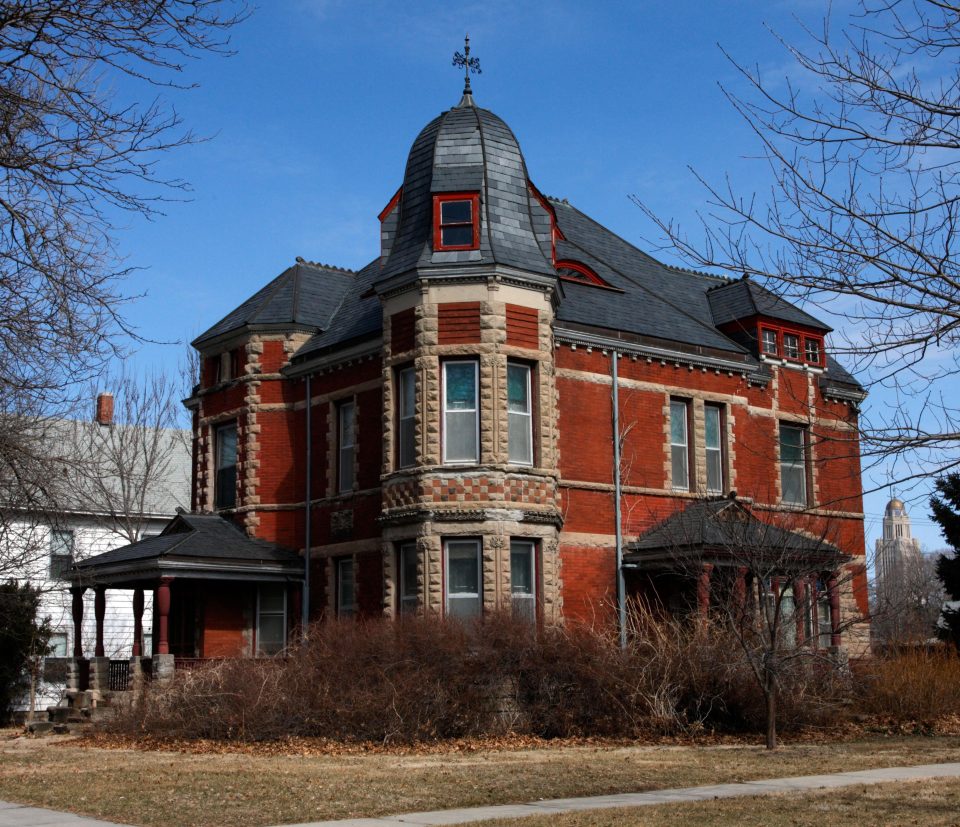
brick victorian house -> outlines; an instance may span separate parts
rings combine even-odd
[[[863,518],[855,417],[865,392],[826,350],[828,326],[748,280],[722,278],[663,265],[567,203],[541,194],[531,180],[517,139],[500,117],[475,105],[468,88],[459,104],[427,124],[412,145],[401,185],[380,213],[381,249],[359,272],[299,260],[193,342],[202,359],[202,377],[187,405],[194,415],[193,514],[180,515],[161,536],[90,560],[81,575],[112,588],[155,589],[155,651],[196,658],[277,652],[303,617],[396,615],[407,612],[468,617],[506,607],[545,621],[592,621],[616,601],[618,552],[626,559],[625,590],[674,605],[684,590],[656,538],[667,518],[735,498],[745,519],[763,521],[787,514],[796,539],[830,532],[832,561],[812,587],[830,591],[817,605],[830,644],[839,644],[843,620],[866,612]],[[708,586],[715,563],[705,563],[692,593]],[[863,631],[851,630],[841,642],[857,646]],[[834,581],[838,569],[856,573]]]

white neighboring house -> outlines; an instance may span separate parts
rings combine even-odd
[[[70,584],[65,575],[73,563],[161,532],[179,508],[190,508],[190,431],[138,427],[113,423],[113,399],[108,393],[99,395],[94,421],[59,420],[50,427],[64,457],[86,459],[94,451],[95,473],[75,471],[69,460],[63,463],[73,500],[54,515],[25,515],[12,526],[20,541],[31,546],[20,577],[42,590],[40,617],[49,617],[54,630],[36,700],[37,710],[60,701],[65,686],[67,661],[74,655],[74,629]],[[104,655],[122,660],[131,657],[134,625],[132,591],[107,591],[104,619]],[[83,657],[94,657],[96,626],[93,588],[85,590],[81,642]],[[143,617],[143,655],[151,655],[152,595],[146,593]],[[23,710],[30,706],[26,696],[18,706]]]

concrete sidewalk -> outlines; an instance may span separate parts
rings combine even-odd
[[[538,815],[555,815],[597,809],[650,806],[664,804],[834,788],[867,784],[935,778],[960,777],[960,762],[908,767],[901,767],[799,777],[774,779],[647,792],[536,801],[526,803],[413,813],[375,818],[363,818],[314,822],[294,827],[383,827],[402,825],[454,825],[490,819],[524,817]]]
[[[525,803],[413,813],[375,818],[362,818],[313,822],[292,827],[386,827],[402,825],[419,825],[423,827],[460,824],[498,818],[513,818],[537,815],[555,815],[588,810],[644,806],[823,789],[911,780],[960,777],[960,762],[867,770],[825,775],[804,776],[635,793],[548,800]],[[125,827],[113,823],[56,811],[0,801],[0,827]]]

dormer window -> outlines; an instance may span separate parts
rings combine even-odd
[[[765,322],[759,327],[759,348],[762,356],[810,365],[816,367],[823,367],[824,361],[823,336],[785,328]]]
[[[479,249],[479,195],[459,193],[459,194],[434,195],[434,251],[463,250]]]

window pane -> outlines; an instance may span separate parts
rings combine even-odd
[[[783,590],[781,597],[782,633],[782,638],[785,645],[793,648],[796,644],[796,619],[794,599],[792,589],[788,587]]]
[[[67,634],[63,633],[54,633],[50,636],[48,657],[67,657]]]
[[[220,469],[235,466],[237,457],[237,431],[236,426],[229,426],[218,429],[217,434],[217,467]]]
[[[472,225],[456,225],[441,228],[441,242],[443,246],[472,246],[474,242],[474,231]]]
[[[534,595],[533,545],[525,542],[512,542],[511,547],[511,590],[514,595]]]
[[[53,530],[50,535],[50,549],[52,554],[59,555],[72,555],[74,546],[74,532],[66,530]]]
[[[235,425],[230,425],[219,428],[216,433],[216,462],[217,468],[215,494],[215,508],[232,508],[236,502],[237,429]]]
[[[447,414],[445,421],[445,460],[450,461],[476,461],[477,454],[476,413],[472,412],[451,412]]]
[[[353,559],[347,559],[337,560],[337,605],[338,615],[345,616],[352,614],[354,609],[354,572]]]
[[[688,458],[686,447],[680,446],[672,446],[671,450],[672,468],[672,484],[674,488],[689,489],[689,481],[687,464]]]
[[[799,359],[799,338],[797,335],[784,333],[783,337],[784,349],[784,353],[787,358],[795,359]]]
[[[400,413],[401,417],[411,417],[415,415],[415,374],[413,369],[405,369],[399,373],[401,386],[400,399]]]
[[[509,439],[509,462],[531,464],[533,460],[532,453],[532,419],[529,415],[508,413]]]
[[[266,585],[260,587],[260,610],[263,613],[278,612],[283,612],[285,605],[285,592],[284,587],[280,584],[274,585]]]
[[[707,487],[710,492],[722,492],[723,488],[722,461],[722,456],[720,450],[707,450],[706,454],[707,466]]]
[[[777,335],[775,331],[769,330],[762,330],[763,352],[766,354],[776,355],[778,350],[777,345]]]
[[[510,364],[507,369],[508,387],[508,410],[513,412],[530,413],[529,393],[529,384],[530,370],[528,366]]]
[[[806,357],[807,361],[819,364],[820,362],[820,345],[818,340],[814,339],[806,338],[805,341]]]
[[[459,594],[479,594],[479,544],[475,541],[454,541],[447,544],[448,569],[447,576],[448,596],[453,596]]]
[[[261,654],[270,655],[276,654],[284,648],[285,640],[284,618],[282,614],[260,615],[258,627],[258,649]]]
[[[399,466],[402,468],[412,466],[415,462],[415,421],[411,418],[401,420],[400,424],[399,441]]]
[[[803,462],[804,459],[803,430],[797,427],[781,426],[780,431],[780,441],[781,461],[790,463]]]
[[[400,593],[402,598],[411,598],[416,599],[418,595],[417,584],[417,549],[415,544],[404,544],[400,550]]]
[[[445,363],[445,394],[447,410],[474,410],[476,406],[476,364],[472,362]]]
[[[686,403],[678,401],[672,401],[670,406],[671,416],[671,444],[687,446],[687,407]]]
[[[720,449],[720,412],[719,408],[712,406],[705,406],[705,430],[706,448]]]
[[[399,373],[400,392],[399,423],[399,446],[398,463],[400,468],[412,466],[415,462],[415,374],[413,369],[405,369]]]
[[[462,619],[469,619],[481,616],[481,602],[479,596],[461,597],[455,597],[451,595],[448,601],[448,615]]]
[[[802,505],[806,504],[805,485],[805,472],[803,466],[795,466],[783,464],[781,467],[783,502]]]
[[[457,201],[445,201],[441,202],[441,224],[458,223],[472,223],[472,200],[459,200]]]
[[[354,408],[354,403],[348,402],[340,405],[339,409],[340,419],[340,444],[342,447],[353,446],[355,443],[355,436],[354,429],[355,425]]]

